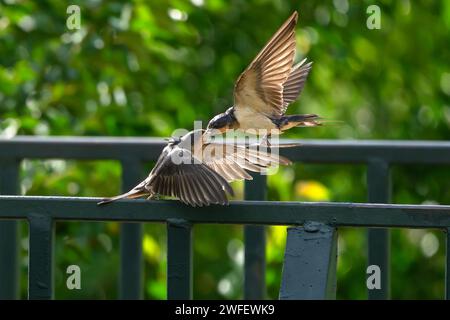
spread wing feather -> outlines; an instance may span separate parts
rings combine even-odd
[[[300,94],[304,86],[312,66],[312,61],[305,64],[306,58],[293,67],[286,82],[283,85],[283,101],[284,107],[282,110],[284,114],[289,104],[290,104],[296,100]]]
[[[194,157],[190,151],[175,146],[171,151],[167,152],[166,156],[157,162],[148,179],[147,184],[155,193],[166,196],[174,196],[180,199],[184,203],[194,206],[200,206],[207,205],[211,203],[222,204],[227,204],[226,192],[233,194],[232,190],[225,179],[208,166],[198,161],[194,161]],[[179,157],[174,162],[174,157]]]
[[[256,57],[249,66],[240,76],[236,82],[234,92],[235,108],[252,108],[268,116],[279,117],[283,115],[283,83],[287,80],[294,61],[296,43],[295,42],[295,28],[297,21],[299,15],[295,11],[291,16],[280,28]]]
[[[288,165],[291,163],[287,158],[277,155],[270,154],[264,150],[259,149],[254,146],[248,146],[217,143],[205,143],[203,146],[201,155],[203,163],[219,174],[229,182],[237,180],[250,180],[253,178],[245,171],[262,172],[273,166],[281,165]]]

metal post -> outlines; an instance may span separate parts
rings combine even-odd
[[[313,222],[307,222],[304,227],[292,227],[288,228],[288,233],[282,275],[282,279],[279,298],[283,300],[312,299],[335,299],[336,295],[336,273],[337,251],[337,232],[335,228],[321,223]]]
[[[244,298],[249,300],[262,299],[266,298],[265,267],[266,262],[265,259],[266,235],[265,233],[266,227],[262,226],[246,225],[244,229],[245,257],[244,288]],[[253,174],[253,180],[245,182],[245,200],[266,200],[266,176],[258,174]]]
[[[445,281],[445,298],[450,301],[450,228],[446,228],[446,262]]]
[[[373,228],[368,230],[368,265],[376,265],[380,268],[381,274],[381,289],[368,289],[368,298],[372,300],[382,300],[389,299],[390,295],[390,233],[388,229],[375,229]],[[369,162],[367,173],[368,197],[368,201],[374,203],[389,203],[391,191],[389,164],[381,159],[375,159]]]
[[[121,259],[120,268],[119,291],[119,298],[125,300],[142,299],[143,268],[142,251],[142,224],[138,223],[122,223],[120,227],[120,245]],[[122,169],[122,191],[125,192],[137,185],[142,179],[142,164],[138,159],[128,158],[121,161]]]
[[[28,283],[28,295],[29,299],[53,299],[53,245],[54,231],[52,218],[46,215],[29,214],[29,260]]]
[[[192,274],[192,226],[188,221],[174,219],[167,222],[167,298],[171,300],[183,300],[192,299],[193,295]]]
[[[19,262],[19,239],[20,241],[19,225],[17,221],[0,221],[0,300],[4,300],[19,299],[20,267]],[[0,162],[0,194],[12,195],[16,195],[18,191],[19,160],[13,159],[2,159]]]

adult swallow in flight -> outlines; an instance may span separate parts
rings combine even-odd
[[[295,101],[301,93],[313,62],[307,63],[305,59],[294,66],[294,59],[296,47],[295,31],[298,15],[295,11],[290,17],[280,28],[236,81],[234,89],[234,105],[222,113],[216,116],[208,123],[207,134],[212,135],[234,129],[247,130],[251,129],[256,130],[264,129],[268,136],[272,134],[279,134],[293,127],[316,126],[321,124],[317,115],[313,114],[285,115],[288,105]]]
[[[204,130],[194,130],[177,139],[170,139],[147,178],[132,189],[126,193],[110,198],[103,199],[98,205],[125,198],[131,199],[145,196],[150,199],[160,195],[178,198],[184,203],[195,207],[212,204],[228,204],[227,193],[233,195],[233,191],[228,182],[245,179],[249,180],[253,178],[245,171],[261,172],[273,166],[281,164],[285,165],[290,164],[289,160],[280,156],[271,154],[245,145],[229,145],[222,143],[206,143],[204,136]]]

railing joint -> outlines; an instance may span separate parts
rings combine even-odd
[[[322,228],[323,224],[319,222],[311,221],[306,221],[303,226],[304,230],[309,233],[313,233],[317,232]]]
[[[192,223],[184,219],[172,218],[166,220],[168,225],[172,226],[172,227],[188,229],[192,227]]]

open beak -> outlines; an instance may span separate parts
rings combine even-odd
[[[171,138],[167,138],[163,139],[168,142],[166,143],[179,143],[181,139],[176,137],[169,137]]]

